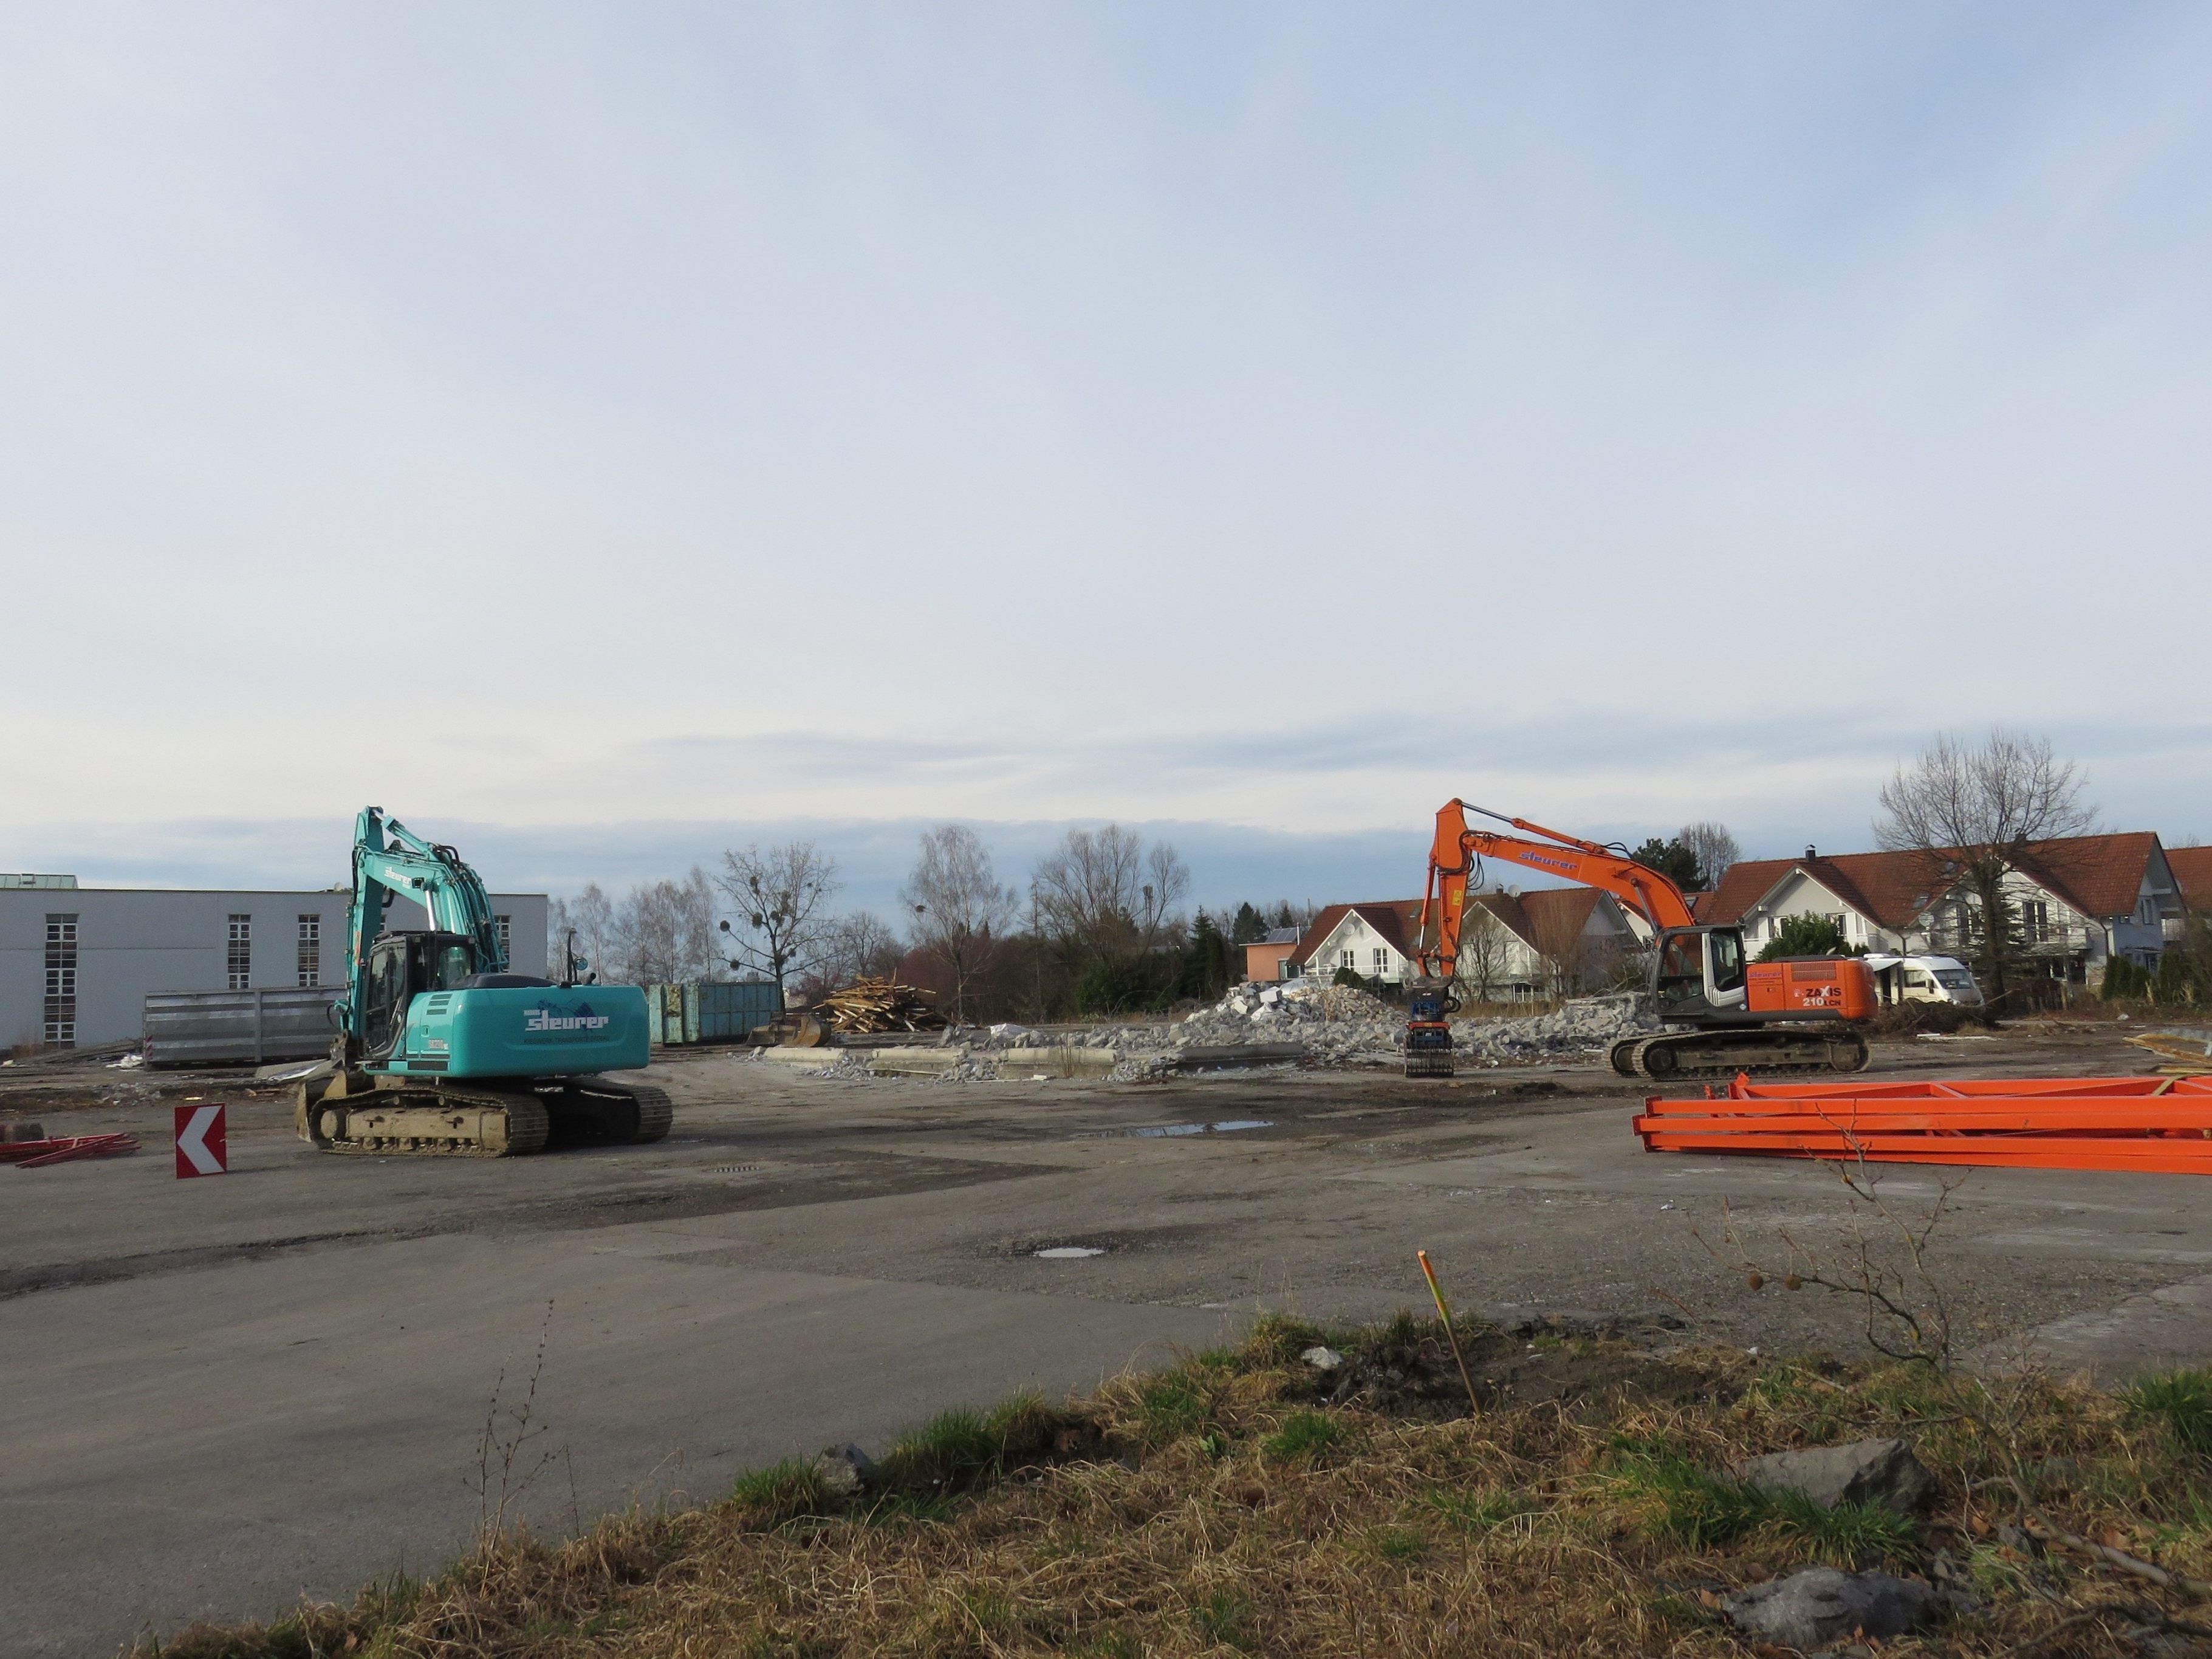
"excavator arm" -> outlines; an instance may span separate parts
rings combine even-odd
[[[368,1006],[368,950],[382,931],[388,892],[422,903],[434,931],[466,937],[473,945],[477,972],[503,973],[507,966],[488,896],[480,878],[453,847],[427,842],[372,805],[358,814],[353,850],[353,897],[348,922],[348,994],[340,1006],[340,1024],[349,1036],[358,1036],[361,1012]]]
[[[1669,878],[1628,858],[1621,849],[1594,843],[1523,820],[1489,812],[1455,799],[1438,811],[1419,927],[1419,961],[1424,974],[1449,980],[1455,970],[1468,886],[1477,857],[1492,858],[1543,871],[1603,890],[1642,915],[1656,931],[1695,925],[1686,896]],[[1470,811],[1496,819],[1522,834],[1510,835],[1470,828],[1467,816]]]

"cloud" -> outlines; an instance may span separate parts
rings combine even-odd
[[[401,9],[27,10],[0,26],[0,206],[18,250],[0,329],[1,842],[45,853],[64,823],[91,848],[124,825],[344,820],[370,794],[410,816],[495,825],[1139,818],[1348,836],[1395,832],[1455,792],[1580,829],[1727,817],[1750,839],[1859,842],[1878,779],[1929,733],[2004,720],[2051,732],[2127,821],[2210,826],[2197,665],[2176,630],[2207,604],[2212,208],[2198,184],[2212,158],[2212,25],[2200,10],[1723,9],[1616,15],[1509,7],[933,9],[858,19],[822,8],[549,7],[448,15]]]

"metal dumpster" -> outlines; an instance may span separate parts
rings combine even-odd
[[[773,981],[717,981],[649,986],[645,988],[652,1041],[658,1045],[681,1045],[744,1041],[754,1029],[776,1019],[782,1012]]]
[[[228,1062],[264,1063],[283,1060],[319,1058],[328,1054],[336,1030],[331,1006],[343,993],[340,988],[283,988],[239,991],[155,993],[146,996],[143,1018],[143,1057],[148,1066],[183,1066]]]

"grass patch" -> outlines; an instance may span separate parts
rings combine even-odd
[[[1692,1551],[1705,1552],[1764,1534],[1793,1545],[1820,1562],[1850,1569],[1875,1562],[1905,1561],[1918,1541],[1921,1528],[1916,1519],[1875,1504],[1844,1504],[1825,1508],[1801,1493],[1759,1487],[1710,1470],[1679,1451],[1665,1447],[1631,1446],[1621,1450],[1615,1480],[1626,1492],[1651,1506],[1648,1527],[1654,1535]]]
[[[2185,1369],[2143,1378],[2120,1396],[2131,1415],[2137,1420],[2160,1423],[2182,1450],[2195,1457],[2212,1456],[2212,1370]]]
[[[1303,1350],[1322,1341],[1376,1373],[1436,1361],[1435,1328],[1405,1318],[1364,1332],[1325,1332],[1291,1320],[1265,1322],[1243,1349],[1193,1357],[1160,1376],[1121,1377],[1078,1402],[1023,1396],[994,1409],[941,1413],[884,1452],[877,1489],[846,1497],[800,1459],[750,1473],[705,1510],[611,1516],[569,1542],[496,1536],[432,1580],[379,1584],[348,1607],[310,1606],[268,1624],[193,1630],[140,1652],[174,1659],[662,1659],[672,1653],[766,1659],[1079,1655],[1096,1659],[1219,1659],[1224,1653],[1576,1655],[1703,1659],[1740,1651],[1714,1609],[1728,1591],[1814,1560],[1974,1583],[1983,1608],[1899,1646],[1917,1655],[1995,1656],[2041,1639],[2065,1620],[2125,1599],[2188,1611],[2183,1601],[2082,1556],[2022,1547],[2005,1479],[2027,1470],[2044,1511],[2062,1525],[2195,1577],[2212,1577],[2212,1492],[2203,1460],[2212,1382],[2195,1372],[2112,1395],[2045,1378],[1950,1382],[1913,1370],[1750,1358],[1731,1349],[1668,1358],[1696,1386],[1639,1394],[1614,1386],[1632,1354],[1593,1348],[1587,1392],[1449,1417],[1410,1397],[1404,1409],[1322,1404]],[[1740,1458],[1793,1445],[1892,1433],[1911,1438],[1940,1489],[1929,1521],[1863,1505],[1826,1510],[1729,1477]]]
[[[1308,1409],[1291,1412],[1283,1421],[1279,1429],[1262,1441],[1262,1449],[1267,1456],[1280,1461],[1310,1458],[1343,1446],[1349,1436],[1341,1419],[1326,1412]]]
[[[1507,1489],[1492,1487],[1468,1491],[1433,1487],[1420,1494],[1419,1504],[1457,1530],[1476,1536],[1528,1515],[1539,1512],[1541,1507],[1521,1493]]]

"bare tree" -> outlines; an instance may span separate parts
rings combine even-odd
[[[1479,894],[1468,894],[1463,909],[1455,976],[1473,1000],[1492,1001],[1500,981],[1507,976],[1513,936]]]
[[[617,971],[610,975],[634,984],[675,984],[718,976],[723,963],[715,927],[715,901],[712,885],[704,870],[696,866],[683,881],[659,880],[638,885],[614,910],[609,960]]]
[[[1881,792],[1875,838],[1884,849],[1917,853],[1925,860],[1931,884],[1966,890],[1969,933],[1979,935],[1984,985],[1993,1003],[2005,994],[2005,960],[2011,932],[2004,896],[2004,879],[2028,857],[2035,842],[2086,833],[2094,824],[2095,810],[2082,799],[2084,781],[2074,763],[2055,760],[2048,740],[1995,728],[1977,744],[1942,733],[1910,764],[1901,764]]]
[[[882,919],[871,912],[857,911],[838,917],[829,926],[814,967],[799,988],[802,996],[811,1000],[850,985],[862,978],[889,978],[896,973],[904,949],[896,934]]]
[[[1169,843],[1155,843],[1148,852],[1141,837],[1114,823],[1100,830],[1069,830],[1060,846],[1039,862],[1032,878],[1032,896],[1041,925],[1083,955],[1099,959],[1130,954],[1161,945],[1182,931],[1179,904],[1189,887],[1189,873]]]
[[[1703,884],[1708,889],[1717,888],[1730,867],[1742,859],[1741,847],[1725,826],[1715,821],[1705,820],[1685,825],[1674,839],[1694,854]]]
[[[1586,988],[1592,969],[1590,941],[1583,928],[1584,915],[1565,906],[1542,906],[1531,914],[1533,944],[1552,994],[1563,999],[1577,994]]]
[[[951,1012],[956,1022],[966,1023],[969,987],[989,961],[1016,915],[1020,898],[1013,889],[999,884],[988,848],[971,828],[945,824],[922,834],[917,860],[901,896],[914,912],[915,945],[943,964],[950,978]]]
[[[580,975],[595,975],[611,969],[617,950],[614,906],[597,883],[587,883],[574,900],[555,899],[548,908],[548,963],[564,981],[572,971]]]
[[[781,1002],[789,981],[815,968],[832,927],[823,908],[837,887],[836,862],[806,840],[763,849],[757,844],[724,853],[724,872],[715,879],[735,908],[736,925],[726,920],[720,924],[735,954],[729,960],[732,969],[750,969],[774,980]]]

